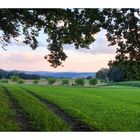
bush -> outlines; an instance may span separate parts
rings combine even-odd
[[[67,79],[63,79],[62,81],[62,85],[69,85],[69,80]]]
[[[49,85],[53,85],[56,81],[56,79],[50,78],[48,78],[48,83]]]
[[[19,76],[17,76],[13,75],[12,77],[11,75],[11,81],[16,82],[19,80]]]
[[[97,84],[97,79],[93,78],[89,80],[89,85],[94,86]]]
[[[33,84],[38,84],[39,82],[39,80],[35,80],[34,79]]]
[[[3,83],[8,83],[10,81],[7,79],[1,79],[0,81]]]
[[[17,82],[19,84],[23,84],[25,81],[22,79],[18,79]]]
[[[81,78],[75,80],[75,84],[79,86],[84,86],[85,82],[84,83],[84,79],[79,79]]]

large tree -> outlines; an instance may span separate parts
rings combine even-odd
[[[106,29],[107,31],[107,38],[110,43],[111,47],[112,45],[116,45],[118,46],[115,59],[114,61],[110,61],[109,64],[110,68],[114,67],[119,68],[123,71],[124,75],[124,80],[127,80],[140,79],[140,9],[103,9],[102,12],[102,27]]]
[[[44,58],[48,60],[51,64],[51,66],[56,67],[62,64],[62,60],[63,62],[67,57],[63,50],[63,45],[66,44],[74,44],[76,48],[82,47],[84,48],[88,48],[91,43],[95,41],[94,37],[94,33],[95,34],[100,31],[99,20],[99,15],[100,13],[98,9],[1,9],[0,12],[0,24],[1,36],[0,40],[4,49],[5,49],[6,44],[10,42],[11,38],[17,39],[15,38],[20,35],[24,35],[24,40],[23,42],[29,45],[32,49],[36,49],[38,47],[38,43],[37,36],[38,36],[40,31],[43,31],[44,34],[46,34],[46,43],[47,47],[50,51],[50,54],[46,55]]]
[[[81,47],[85,48],[89,48],[89,45],[95,41],[94,34],[98,33],[102,28],[107,30],[107,38],[111,46],[114,45],[120,46],[117,49],[116,61],[110,61],[109,66],[117,66],[121,64],[127,64],[127,66],[130,70],[130,67],[135,65],[135,69],[138,70],[140,62],[140,9],[0,9],[0,25],[1,35],[0,40],[3,48],[10,42],[11,38],[15,38],[20,35],[24,35],[24,42],[32,47],[32,49],[36,49],[38,46],[38,42],[37,37],[42,30],[45,35],[46,33],[46,43],[47,47],[50,51],[50,54],[47,54],[45,57],[51,64],[54,67],[61,65],[63,60],[64,62],[67,57],[68,56],[64,53],[63,48],[64,44],[74,44],[77,49]]]

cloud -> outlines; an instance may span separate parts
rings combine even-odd
[[[41,55],[43,54],[32,53],[28,52],[24,53],[26,52],[21,53],[23,52],[13,51],[15,52],[10,53],[12,52],[7,52],[1,53],[3,52],[0,53],[1,57],[0,62],[5,63],[12,63],[10,64],[15,63],[26,63],[24,64],[28,63],[32,63],[40,61],[43,56]]]
[[[103,30],[97,34],[96,37],[96,41],[90,45],[90,49],[83,48],[75,49],[74,45],[66,45],[64,46],[64,50],[66,50],[66,52],[69,51],[75,51],[81,53],[97,54],[115,54],[116,50],[117,47],[115,46],[109,46],[108,47],[109,43],[106,38],[105,33],[106,35],[106,31],[104,30]]]
[[[69,45],[64,45],[64,50],[67,54],[67,52],[77,53],[81,53],[96,54],[115,54],[117,46],[108,46],[109,43],[106,38],[105,33],[106,35],[106,30],[104,30],[100,31],[97,35],[96,33],[96,41],[90,45],[90,49],[83,48],[75,49],[75,46],[73,44]],[[12,41],[7,47],[7,49],[12,50],[17,49],[21,49],[26,51],[33,50],[29,47],[30,46],[23,43],[23,38],[22,36],[17,38],[18,41],[12,40]],[[38,42],[39,44],[38,43],[39,47],[36,50],[46,49],[45,51],[49,52],[47,51],[47,43],[44,41],[46,40],[44,36],[42,34],[42,38],[40,37]]]
[[[75,45],[66,45],[64,46],[64,50],[68,56],[64,64],[64,67],[59,67],[56,69],[52,68],[48,62],[43,58],[49,52],[46,48],[45,46],[43,47],[39,47],[35,50],[33,52],[30,47],[24,46],[23,46],[22,42],[17,42],[13,43],[13,46],[8,46],[7,45],[8,49],[7,51],[1,50],[0,53],[1,58],[0,59],[1,68],[3,69],[7,69],[11,70],[12,69],[27,70],[38,71],[36,70],[56,71],[96,71],[102,67],[107,67],[107,64],[110,59],[114,59],[116,49],[117,48],[113,46],[108,47],[108,43],[105,37],[105,31],[102,31],[96,35],[96,40],[90,47],[90,49],[81,48],[76,50],[74,46]],[[40,41],[40,45],[41,43],[43,41]]]

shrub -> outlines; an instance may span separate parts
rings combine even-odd
[[[8,83],[10,81],[7,79],[1,79],[1,82],[4,83]]]
[[[69,80],[67,79],[63,79],[62,81],[62,85],[69,85]]]
[[[22,79],[18,79],[17,82],[19,84],[23,84],[25,81]]]
[[[97,84],[97,79],[93,78],[89,80],[89,85],[94,86]]]
[[[19,76],[14,75],[12,76],[11,77],[11,81],[16,82],[19,80]]]
[[[34,79],[33,84],[38,84],[39,82],[39,80],[35,80]]]
[[[85,82],[84,83],[84,79],[79,79],[81,78],[75,80],[75,84],[79,86],[84,86]]]
[[[56,81],[56,79],[50,78],[48,78],[48,84],[51,85],[55,83]]]

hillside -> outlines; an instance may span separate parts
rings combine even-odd
[[[94,78],[96,73],[94,72],[54,72],[40,71],[33,72],[31,71],[21,71],[27,74],[33,74],[41,76],[49,77],[58,78],[82,78],[93,77]]]
[[[27,77],[29,76],[30,78],[31,75],[37,77],[35,76],[46,77],[61,78],[85,78],[90,77],[94,78],[96,73],[94,72],[56,72],[40,71],[28,71],[14,70],[10,70],[8,71],[0,69],[0,78],[6,77],[8,78],[12,75],[19,75],[19,76],[21,75],[25,77],[27,76]]]

